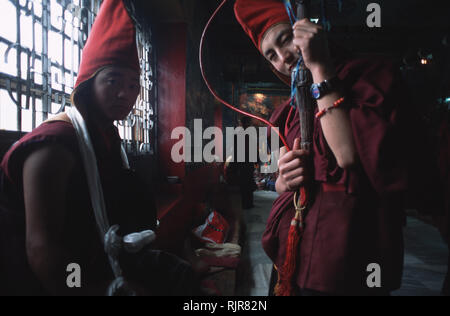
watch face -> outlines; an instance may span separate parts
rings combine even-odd
[[[313,98],[317,99],[320,98],[321,93],[319,85],[313,84],[311,88],[311,91]]]

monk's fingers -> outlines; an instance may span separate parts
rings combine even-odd
[[[304,176],[300,176],[298,177],[287,182],[286,181],[286,185],[289,191],[296,191],[303,185],[305,181],[305,177]]]
[[[300,177],[304,177],[305,175],[305,169],[303,168],[297,168],[283,175],[284,179],[286,182],[291,181]]]
[[[312,38],[318,34],[319,34],[319,30],[315,29],[296,28],[293,30],[294,39],[299,38],[303,38],[308,39]]]
[[[304,158],[309,155],[309,152],[305,150],[301,149],[299,150],[293,150],[287,153],[280,158],[279,163],[280,165],[284,163],[288,163],[297,158],[301,158],[300,159]]]
[[[325,33],[321,27],[317,25],[313,24],[308,26],[300,25],[294,26],[293,31],[293,42],[294,46],[298,48],[302,54],[306,53],[308,55],[308,51],[312,49],[312,53],[317,54],[317,50],[321,50],[324,49],[324,42],[326,38]]]
[[[311,20],[305,18],[296,22],[293,26],[293,29],[297,28],[314,29],[323,30],[323,27],[319,24],[314,23],[310,21]]]
[[[298,156],[292,156],[292,160],[280,160],[278,165],[280,174],[284,175],[294,170],[305,167],[306,163],[305,155],[303,154],[302,154]]]
[[[300,150],[293,150],[292,153],[293,157],[298,158],[304,159],[305,158],[309,155],[309,151],[302,149],[298,149]]]
[[[285,175],[294,170],[299,168],[303,166],[303,162],[298,158],[295,159],[289,162],[284,163],[279,165],[279,168],[280,174]]]
[[[316,34],[323,32],[323,27],[319,25],[312,23],[305,24],[297,23],[293,26],[293,31],[295,32],[297,31],[301,33],[302,32],[306,32]]]
[[[313,49],[314,53],[317,49],[321,48],[322,49],[324,39],[321,35],[315,34],[308,32],[304,32],[300,33],[296,33],[297,35],[293,37],[293,45],[299,49],[304,53],[305,50],[309,50]]]
[[[303,155],[298,155],[300,156],[293,155],[291,159],[292,160],[287,160],[283,161],[283,163],[279,165],[280,169],[280,171],[283,170],[283,172],[287,172],[297,168],[301,167],[305,165],[306,157]]]
[[[297,150],[301,149],[301,142],[300,138],[296,138],[295,137],[293,146],[292,150]]]

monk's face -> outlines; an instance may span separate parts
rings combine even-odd
[[[276,70],[285,75],[290,77],[292,72],[296,66],[300,55],[297,48],[293,45],[293,29],[289,23],[282,23],[274,26],[267,31],[261,43],[261,51],[266,59],[273,65]]]
[[[96,76],[93,85],[93,93],[97,107],[105,118],[110,121],[125,119],[132,109],[135,103],[140,91],[139,73],[137,71],[127,67],[115,66],[108,66],[99,72]]]

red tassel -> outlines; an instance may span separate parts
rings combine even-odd
[[[293,277],[297,267],[297,257],[299,250],[299,245],[303,229],[303,219],[302,215],[301,210],[296,207],[296,212],[295,216],[292,220],[288,235],[285,261],[281,271],[278,271],[279,278],[274,290],[275,296],[291,296],[295,294],[293,285],[294,279]],[[300,205],[303,207],[306,200],[306,196],[304,188],[302,186],[301,191],[301,196]]]
[[[307,201],[307,195],[305,187],[301,187],[300,190],[300,206],[302,206],[302,207],[306,205]]]

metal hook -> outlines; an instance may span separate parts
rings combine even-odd
[[[151,151],[151,149],[150,144],[146,143],[142,143],[139,147],[139,151],[141,154],[150,153]]]
[[[127,122],[130,128],[131,128],[135,126],[136,122],[136,116],[135,114],[131,114],[127,117],[126,122],[126,124]]]
[[[135,114],[130,114],[123,120],[118,121],[118,123],[120,126],[129,127],[134,127],[134,126],[136,122]]]
[[[65,21],[66,23],[69,22],[72,26],[72,28],[76,28],[77,27],[74,22],[75,18],[78,18],[79,20],[80,11],[80,7],[72,3],[70,3],[63,9],[63,13],[64,11],[68,11],[71,15],[71,21]]]
[[[144,122],[144,129],[148,130],[152,130],[154,128],[154,124],[153,120],[152,120],[149,118],[147,118]]]
[[[13,92],[11,86],[11,81],[10,79],[6,79],[6,88],[11,99],[17,107],[18,109],[25,110],[29,108],[23,108],[20,104],[19,100],[18,100],[14,97]]]
[[[64,93],[61,96],[61,105],[57,112],[51,114],[57,114],[61,113],[65,109],[66,103],[66,99]],[[55,92],[55,103],[59,103],[60,92]]]
[[[6,65],[8,62],[8,58],[10,50],[13,48],[19,47],[19,44],[17,43],[14,43],[10,44],[4,54],[4,61]]]
[[[34,6],[33,0],[26,0],[26,3],[23,5],[19,4],[21,3],[19,1],[18,7],[21,11],[20,12],[22,15],[22,11],[25,11],[25,16],[29,16],[32,14]],[[16,4],[15,2],[10,0],[13,4],[14,5],[16,6]],[[31,3],[31,8],[30,6]]]
[[[25,108],[22,107],[19,101],[21,101],[14,98],[11,86],[11,81],[10,79],[6,80],[6,86],[10,97],[16,105],[19,108],[28,110],[29,108],[30,103],[31,83],[31,69],[30,64],[31,52],[29,49],[23,48],[22,49],[27,55],[27,73],[26,92],[25,97],[26,95],[26,104]],[[9,45],[4,55],[6,64],[8,63],[9,55],[9,53],[12,48],[19,47],[19,43],[16,43]],[[17,89],[20,90],[22,85],[19,81],[17,84]],[[17,91],[21,93],[22,95],[22,91]],[[20,78],[17,79],[20,80]]]
[[[25,15],[28,16],[29,16],[33,14],[34,16],[34,1],[32,0],[27,0],[27,2],[25,6],[24,7],[26,6]]]
[[[13,93],[11,87],[11,81],[10,79],[6,79],[6,88],[8,92],[8,94],[12,100],[16,105],[18,108],[19,106],[19,102],[14,98]]]
[[[79,21],[80,19],[80,24],[77,28],[79,29],[78,36],[78,42],[81,49],[85,46],[87,39],[88,25],[88,21],[89,11],[87,8],[83,7],[82,9],[81,7],[78,16]],[[80,26],[83,25],[83,27]]]
[[[59,74],[57,71],[56,74],[55,72],[53,76],[54,78],[54,82],[55,82],[60,85],[66,85],[65,81],[65,77],[63,76],[62,75],[62,80],[59,79]],[[56,63],[60,71],[61,71],[60,67],[62,67],[57,63]]]

